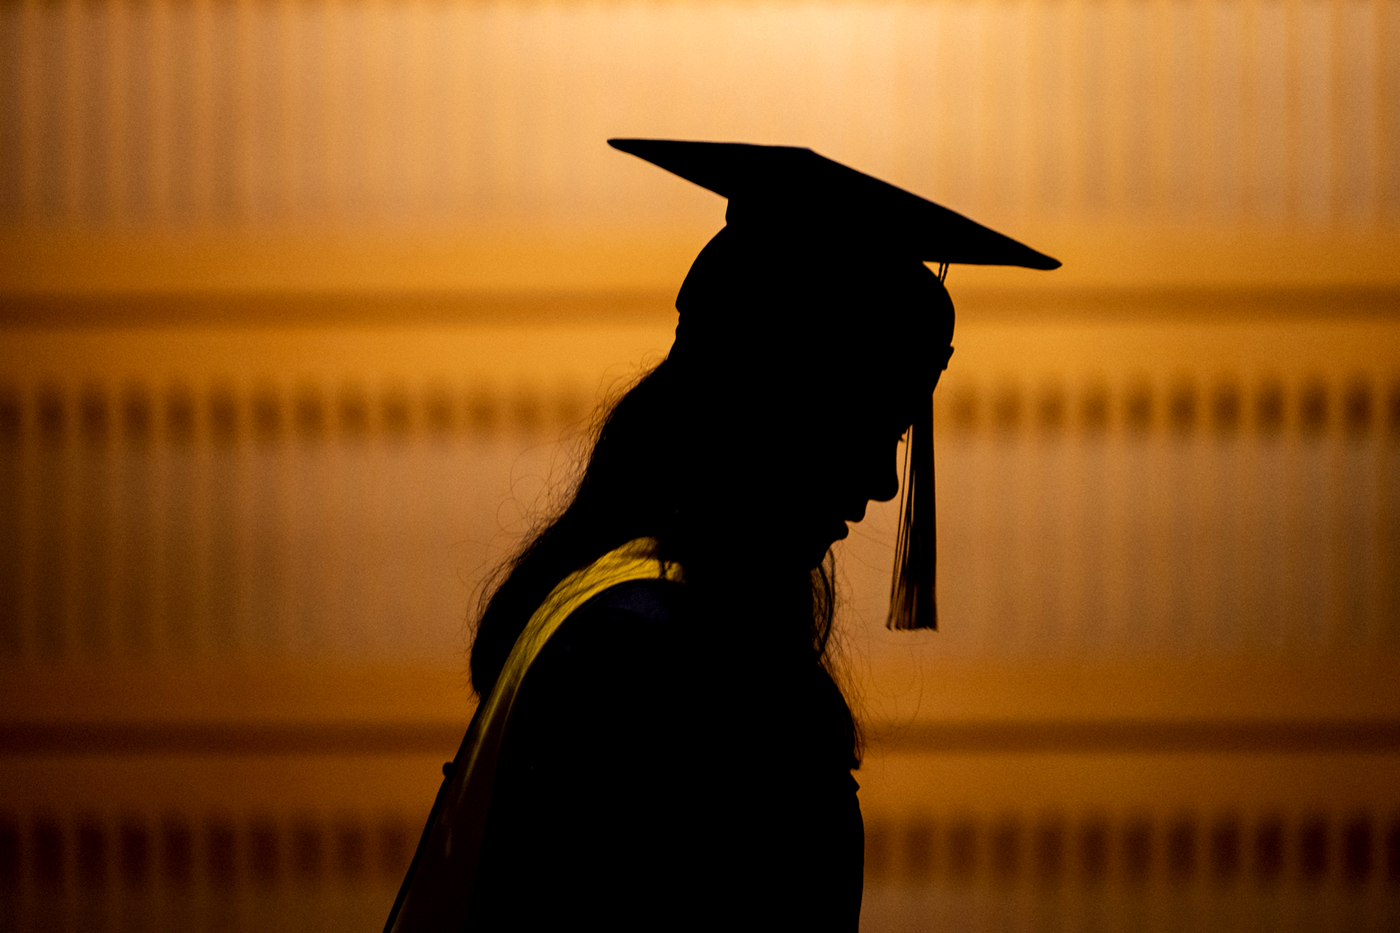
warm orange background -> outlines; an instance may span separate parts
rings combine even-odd
[[[941,632],[897,637],[881,628],[892,546],[892,511],[877,508],[842,548],[842,663],[870,739],[859,781],[869,830],[866,929],[1392,929],[1400,910],[1400,209],[1400,5],[1393,0],[929,0],[925,2],[497,2],[493,0],[4,0],[0,24],[0,929],[373,929],[383,918],[439,776],[470,715],[465,634],[483,577],[566,489],[593,410],[669,346],[674,292],[692,256],[723,221],[722,200],[605,146],[613,135],[804,144],[974,217],[1064,261],[1059,272],[953,268],[957,353],[937,396]]]

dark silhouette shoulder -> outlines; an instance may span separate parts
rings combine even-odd
[[[521,929],[599,923],[615,929],[668,927],[727,928],[797,923],[809,929],[854,929],[860,903],[860,821],[854,782],[846,771],[794,787],[790,777],[772,781],[773,767],[753,767],[754,750],[766,744],[756,732],[751,690],[731,682],[706,646],[706,628],[696,625],[683,585],[662,580],[621,584],[596,598],[564,622],[526,674],[505,732],[484,847],[473,920],[483,929]]]

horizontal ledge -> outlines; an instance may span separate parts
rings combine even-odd
[[[1167,754],[1192,753],[1222,754],[1241,753],[1400,753],[1400,721],[1342,721],[1324,722],[1274,721],[1027,721],[976,723],[929,723],[900,727],[870,727],[866,734],[873,747],[900,752],[1057,753],[1144,753]]]
[[[467,724],[415,723],[64,723],[60,724],[16,724],[0,726],[0,757],[45,756],[179,755],[194,756],[443,754],[450,758],[463,737]]]
[[[657,291],[419,291],[307,292],[219,290],[215,291],[81,294],[0,292],[0,328],[168,326],[301,326],[446,324],[451,325],[544,325],[566,323],[674,323],[673,293]]]
[[[718,215],[710,222],[608,226],[511,225],[452,230],[398,229],[127,230],[122,232],[0,227],[0,293],[45,292],[80,294],[221,291],[361,292],[366,291],[544,291],[548,292],[649,291],[673,296],[696,254],[720,226]],[[957,266],[949,278],[951,288],[1015,286],[1048,291],[1094,289],[1400,287],[1394,252],[1400,244],[1400,224],[1390,220],[1310,226],[1154,222],[1149,218],[1095,223],[1028,218],[1014,224],[1018,238],[1044,248],[1065,264],[1053,273],[995,267]]]
[[[1028,721],[929,723],[898,727],[885,724],[871,725],[865,732],[872,747],[885,752],[990,753],[1307,754],[1400,752],[1400,720],[1312,722],[1282,721]],[[461,740],[466,725],[435,723],[291,723],[109,724],[81,723],[0,725],[0,757],[164,755],[203,756],[359,755],[369,756],[415,754],[451,756]]]
[[[81,294],[0,291],[0,328],[198,326],[477,325],[539,325],[593,323],[636,323],[670,327],[674,321],[674,293],[669,290],[443,291],[337,291],[313,292],[212,290]],[[1400,287],[1125,288],[1002,288],[952,282],[950,286],[961,321],[1060,319],[1174,319],[1211,320],[1235,318],[1400,318]]]

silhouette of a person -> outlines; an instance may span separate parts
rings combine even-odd
[[[914,427],[891,624],[907,628],[933,625],[931,393],[951,354],[953,307],[941,280],[924,261],[999,263],[1054,269],[1056,261],[929,202],[800,148],[616,139],[611,143],[730,198],[727,225],[700,253],[677,296],[680,321],[670,355],[619,400],[603,422],[572,502],[505,567],[480,619],[471,654],[472,682],[482,701],[438,800],[388,926],[389,930],[690,929],[856,930],[862,894],[863,831],[854,778],[861,751],[852,713],[826,662],[834,608],[829,552],[870,503],[897,495],[896,445]]]

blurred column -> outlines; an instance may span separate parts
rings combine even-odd
[[[1328,384],[1319,376],[1309,375],[1298,385],[1297,458],[1299,472],[1297,541],[1294,560],[1300,586],[1295,595],[1298,600],[1298,648],[1317,648],[1334,643],[1336,638],[1336,582],[1332,570],[1335,566],[1335,525],[1337,521],[1331,494],[1336,477],[1336,446],[1332,431],[1331,402]]]
[[[157,540],[155,472],[156,418],[155,406],[147,386],[137,381],[126,386],[121,401],[121,441],[117,458],[120,538],[117,545],[118,573],[118,600],[122,641],[127,653],[147,656],[157,648]]]
[[[1253,436],[1254,465],[1248,480],[1255,490],[1257,545],[1252,549],[1253,557],[1245,569],[1252,581],[1257,617],[1252,638],[1261,649],[1275,651],[1283,647],[1289,631],[1287,624],[1289,600],[1291,539],[1290,516],[1297,507],[1288,481],[1291,438],[1286,436],[1286,388],[1276,376],[1264,376],[1255,385],[1250,416]]]
[[[162,610],[167,648],[178,655],[189,655],[203,648],[207,639],[201,581],[202,557],[206,540],[200,520],[204,503],[201,490],[199,437],[194,394],[186,384],[175,384],[168,388],[164,401],[164,424],[158,440],[162,516],[160,537],[162,577]]]
[[[261,656],[284,649],[288,577],[285,556],[288,547],[286,459],[290,429],[285,400],[275,385],[268,384],[255,387],[250,398],[251,443],[248,458],[248,479],[240,498],[247,529],[248,607],[247,646]]]
[[[13,659],[20,655],[23,645],[24,563],[25,491],[24,458],[25,422],[22,397],[14,387],[0,385],[0,658]]]
[[[208,559],[204,602],[207,606],[208,636],[211,648],[220,653],[234,653],[249,648],[242,591],[250,569],[244,558],[240,534],[244,525],[241,505],[248,500],[249,491],[244,484],[244,464],[250,452],[235,387],[220,384],[210,392],[208,400],[207,547]]]
[[[322,646],[329,620],[349,626],[350,620],[335,618],[340,605],[338,584],[346,570],[331,563],[336,550],[338,532],[332,511],[337,481],[336,462],[342,452],[336,448],[335,413],[322,385],[306,381],[295,393],[290,437],[287,444],[288,466],[283,493],[286,510],[286,564],[283,568],[287,610],[286,625],[276,636],[282,650],[300,657]]]
[[[1378,538],[1376,526],[1380,516],[1378,463],[1374,443],[1373,425],[1375,403],[1370,379],[1358,375],[1338,378],[1340,409],[1336,434],[1337,460],[1330,510],[1335,514],[1333,562],[1328,571],[1334,579],[1337,647],[1356,650],[1375,647],[1379,631],[1376,582],[1380,559],[1374,550]]]
[[[40,657],[58,661],[72,646],[67,624],[71,560],[69,552],[70,510],[69,474],[70,450],[68,401],[62,387],[47,384],[38,390],[35,401],[37,440],[33,479],[35,501],[33,598],[34,602],[35,647]]]
[[[111,401],[104,385],[92,384],[84,388],[80,397],[78,419],[82,442],[77,484],[76,559],[74,587],[79,636],[85,653],[96,656],[107,656],[113,648],[111,585],[114,544],[112,420]]]
[[[1243,434],[1244,405],[1237,373],[1222,373],[1209,388],[1207,444],[1209,453],[1202,466],[1210,493],[1205,504],[1210,511],[1211,545],[1209,549],[1210,576],[1203,584],[1208,594],[1207,610],[1213,621],[1209,650],[1214,653],[1237,654],[1245,644],[1247,623],[1248,569],[1255,557],[1249,546],[1248,528],[1257,512],[1256,491],[1249,483],[1247,470],[1249,441]]]

